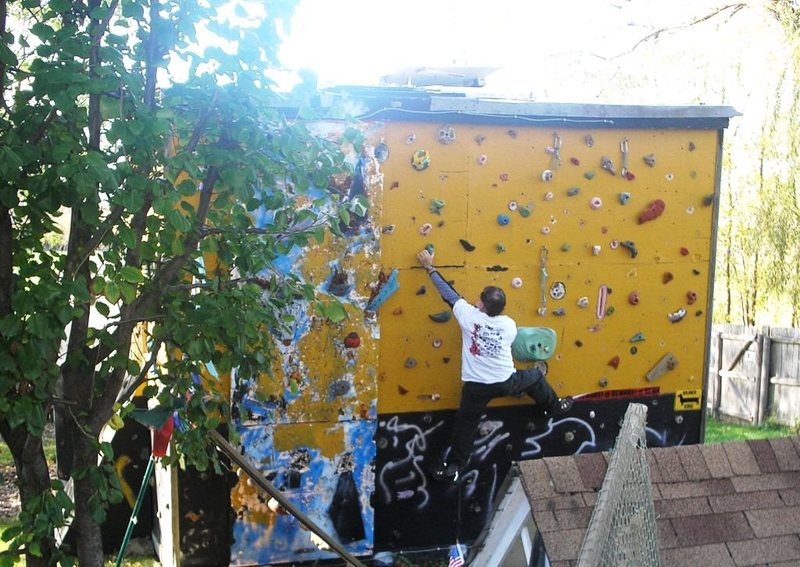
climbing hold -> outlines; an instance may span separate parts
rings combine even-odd
[[[435,249],[434,245],[432,243],[428,243],[427,245],[426,243],[425,249],[431,254],[433,254]]]
[[[686,213],[691,215],[692,214],[696,211],[695,210],[694,206],[691,206],[691,205],[687,207],[686,212]]]
[[[404,387],[400,385],[398,385],[398,393],[401,395],[405,395],[407,394],[409,390]],[[379,445],[383,444],[384,449],[388,444],[388,440],[384,438],[380,438],[378,444]]]
[[[420,227],[419,232],[421,235],[426,236],[431,233],[433,226],[429,223],[425,223]]]
[[[711,206],[714,202],[715,198],[715,194],[711,193],[706,195],[703,200],[703,204],[706,206]]]
[[[605,388],[608,386],[608,382],[609,383],[607,378],[601,378],[598,382],[599,387],[604,388]]]
[[[605,170],[614,175],[616,174],[616,169],[614,165],[612,160],[606,156],[601,157],[601,168]]]
[[[572,164],[577,166],[580,165],[580,160],[576,157],[572,157],[571,156],[570,161]]]
[[[640,301],[640,297],[638,292],[636,291],[632,291],[628,296],[628,301],[630,305],[638,305]]]
[[[615,250],[616,249],[619,247],[619,241],[617,240],[611,240],[609,244],[609,246],[610,248]],[[607,232],[607,230],[603,230],[603,233]]]
[[[554,196],[553,192],[547,192],[546,194],[545,192],[544,199],[546,201],[551,201],[554,197]]]
[[[623,174],[623,177],[627,180],[631,181],[635,179],[635,174],[629,170],[625,170]]]
[[[504,182],[510,181],[509,180],[510,177],[508,173],[502,173],[499,175],[499,179]]]
[[[392,314],[395,315],[401,315],[404,311],[402,307],[398,307],[392,311]]]
[[[389,276],[382,281],[375,290],[373,296],[369,301],[366,307],[366,311],[374,311],[381,305],[399,289],[398,276],[399,272],[397,269],[393,269]]]
[[[511,211],[516,211],[518,207],[518,203],[515,201],[510,201],[508,204],[508,209]]]
[[[583,342],[579,340],[576,340],[574,343],[576,347],[581,348],[583,346]]]
[[[413,132],[406,137],[405,142],[406,146],[414,143],[416,139],[416,136]]]
[[[678,366],[678,359],[672,354],[668,352],[646,375],[646,379],[651,382],[657,379],[667,372],[672,370]]]
[[[574,186],[567,190],[567,195],[571,197],[574,196],[578,195],[580,192],[580,188],[576,186]]]
[[[504,226],[508,225],[510,223],[510,219],[508,215],[503,214],[499,214],[497,217],[497,221],[499,225]]]
[[[620,242],[620,245],[628,250],[631,258],[636,258],[638,251],[633,241],[628,240]]]
[[[549,234],[551,230],[549,226],[543,226],[540,230],[541,234],[546,235],[548,235]]]
[[[356,348],[360,346],[360,339],[359,335],[355,332],[351,332],[345,337],[344,342],[345,347],[350,348]]]
[[[507,130],[507,135],[513,139],[517,138],[518,134],[517,130],[512,129],[508,129],[510,130]]]
[[[605,314],[607,316],[611,316],[615,312],[615,308],[612,306],[610,306],[606,309]]]
[[[646,340],[645,336],[642,332],[638,332],[629,339],[629,342],[634,343],[641,342]]]
[[[437,138],[439,142],[446,145],[451,143],[456,140],[456,136],[454,128],[450,126],[445,125],[441,126],[438,132]]]
[[[562,252],[569,252],[571,249],[571,245],[568,243],[563,243],[560,248]]]
[[[551,181],[553,178],[553,174],[552,170],[544,170],[541,175],[541,177],[542,181],[547,182]]]
[[[627,205],[631,198],[631,193],[627,192],[621,192],[618,197],[621,205]]]
[[[430,212],[437,215],[441,214],[441,210],[446,204],[444,200],[438,199],[432,199],[430,203],[429,208]]]
[[[433,349],[434,348],[439,348],[442,346],[443,342],[440,338],[435,338],[432,342]]]
[[[655,219],[662,215],[665,209],[665,202],[659,198],[650,203],[646,209],[639,214],[638,219],[638,223],[641,224]]]
[[[423,285],[414,293],[418,296],[426,294],[427,290],[425,285]]]
[[[390,187],[390,190],[393,190],[400,187],[400,185],[399,181],[393,181]]]
[[[681,247],[680,250],[680,254],[684,256],[688,256],[689,254],[690,253],[688,248],[686,247]]]
[[[584,142],[586,146],[591,148],[594,144],[594,140],[592,135],[587,133],[584,137]]]
[[[662,276],[662,284],[666,284],[670,282],[675,278],[671,272],[665,272]]]
[[[450,361],[452,359],[448,356],[446,356],[442,358],[444,364],[448,364]]]
[[[687,304],[691,305],[695,303],[697,300],[697,293],[693,291],[689,290],[686,295],[687,299]]]
[[[653,153],[643,156],[643,160],[646,165],[652,168],[655,164],[656,163],[656,159],[655,155]]]
[[[596,174],[595,173],[594,171],[588,171],[584,173],[584,177],[588,180],[590,180],[594,178]]]
[[[589,205],[591,209],[596,210],[600,209],[602,206],[602,199],[599,197],[594,197],[590,200]]]
[[[478,165],[482,166],[486,164],[488,160],[488,157],[484,154],[482,154],[478,156],[477,161]]]
[[[605,284],[600,284],[598,291],[598,301],[597,305],[596,312],[597,319],[603,319],[606,314],[606,310],[607,300],[609,292],[609,287]]]
[[[415,170],[420,171],[427,169],[430,165],[431,160],[429,155],[427,151],[422,149],[417,149],[414,153],[412,157],[412,166]]]
[[[599,245],[593,245],[592,248],[592,254],[595,256],[599,256],[601,252],[601,246]]]
[[[676,311],[672,313],[668,314],[668,319],[673,323],[681,321],[686,315],[686,310],[683,308],[681,308]]]
[[[477,144],[480,145],[485,141],[486,137],[486,136],[482,134],[477,134],[474,139]]]
[[[519,214],[524,218],[526,218],[530,216],[531,212],[531,205],[525,205],[527,206],[519,207],[518,210]]]
[[[418,399],[423,400],[436,401],[440,400],[441,396],[439,393],[433,393],[431,394],[421,394],[417,396]]]
[[[407,368],[412,368],[416,366],[417,362],[413,357],[408,357],[405,361],[404,366]]]
[[[459,239],[459,241],[461,245],[465,250],[469,252],[473,251],[477,248],[468,241],[464,239]]]
[[[517,289],[521,287],[522,287],[523,283],[522,279],[518,277],[514,277],[511,281],[511,287]]]
[[[390,224],[383,228],[382,231],[383,234],[392,234],[395,230],[396,226],[394,224]]]
[[[607,365],[613,367],[614,369],[618,369],[620,362],[620,357],[618,356],[614,356],[608,361]]]
[[[700,275],[701,271],[697,269],[693,269],[692,271],[694,275]]]
[[[690,151],[694,151],[696,148],[696,146],[694,142],[690,141],[688,144],[688,150]]]
[[[558,316],[564,316],[565,314],[565,310],[563,307],[559,307],[561,308],[558,308],[553,311],[553,315]]]
[[[508,271],[508,267],[503,266],[499,265],[492,265],[494,266],[487,267],[486,270],[490,272],[503,272]]]
[[[555,351],[557,343],[557,333],[553,329],[545,327],[520,327],[514,340],[511,347],[513,357],[520,361],[540,361],[549,359]]]
[[[389,146],[382,141],[375,146],[374,151],[374,156],[376,160],[380,163],[384,163],[389,156]]]
[[[584,308],[588,307],[589,303],[589,300],[587,296],[581,296],[577,301],[577,306],[580,308]]]
[[[449,321],[453,313],[449,310],[444,311],[433,314],[428,315],[431,320],[438,323],[443,323]]]
[[[560,300],[564,298],[566,294],[566,286],[563,282],[557,281],[552,283],[549,290],[549,294],[552,299],[556,300]]]
[[[673,173],[669,173],[665,175],[665,179],[670,182],[673,181],[674,177],[674,175]]]
[[[630,349],[630,353],[633,355],[637,354],[638,353],[638,349],[636,346],[632,346]]]
[[[496,245],[496,248],[497,252],[505,252],[506,250],[504,243],[500,242],[499,241]]]
[[[342,296],[347,295],[352,288],[347,273],[334,269],[331,279],[328,285],[328,291],[333,295],[341,297]]]

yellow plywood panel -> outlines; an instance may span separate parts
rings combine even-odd
[[[416,252],[429,241],[435,244],[436,263],[467,299],[474,302],[484,285],[500,285],[508,295],[507,312],[522,326],[545,326],[555,329],[560,340],[556,354],[548,361],[550,379],[560,394],[580,395],[610,389],[658,388],[664,393],[701,387],[707,322],[717,145],[717,131],[588,130],[464,125],[454,127],[457,143],[446,145],[436,142],[437,124],[388,124],[386,130],[388,140],[404,140],[410,131],[417,133],[416,145],[395,147],[383,170],[385,177],[383,225],[396,224],[395,231],[382,239],[383,266],[401,267],[400,290],[380,309],[379,412],[417,411],[457,407],[460,384],[460,337],[455,322],[433,323],[427,315],[446,309],[422,270],[414,269]],[[421,222],[431,222],[430,198],[443,198],[448,204],[436,218],[443,224],[426,239],[416,232]],[[424,139],[430,140],[431,166],[422,173],[411,168],[411,155]],[[679,364],[651,381],[645,377],[670,352]],[[640,222],[639,215],[658,199],[664,203],[663,211],[649,222]],[[550,285],[560,281],[567,291],[561,300],[550,296]],[[623,142],[627,142],[629,178],[621,176]],[[606,308],[597,312],[601,285],[608,289]],[[600,166],[604,156],[613,160],[614,175]],[[636,291],[640,301],[634,306],[627,298]],[[553,148],[560,143],[560,165],[555,159]],[[517,290],[510,285],[515,277],[523,283]],[[498,223],[498,215],[507,215],[509,223]],[[633,343],[629,340],[641,333],[645,340]],[[582,309],[577,303],[585,296],[588,306]],[[459,240],[465,240],[473,250],[467,251]],[[620,193],[631,193],[623,205]],[[643,157],[655,158],[652,168]],[[549,168],[553,178],[542,177]]]

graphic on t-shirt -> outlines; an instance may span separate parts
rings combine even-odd
[[[476,356],[486,356],[491,357],[498,356],[502,351],[502,337],[500,329],[490,326],[486,326],[475,323],[470,336],[470,343],[469,352]]]

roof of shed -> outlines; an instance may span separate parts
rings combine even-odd
[[[722,444],[692,445],[647,450],[662,561],[666,565],[713,565],[717,566],[772,565],[800,565],[800,436]],[[540,532],[553,567],[564,567],[575,564],[608,465],[609,453],[594,453],[525,461],[517,464],[530,501],[533,518]]]

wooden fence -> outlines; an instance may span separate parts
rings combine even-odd
[[[760,425],[770,418],[779,423],[794,426],[800,422],[800,329],[764,327],[759,328],[736,325],[713,325],[710,344],[709,376],[707,394],[707,406],[716,418],[732,419]]]

